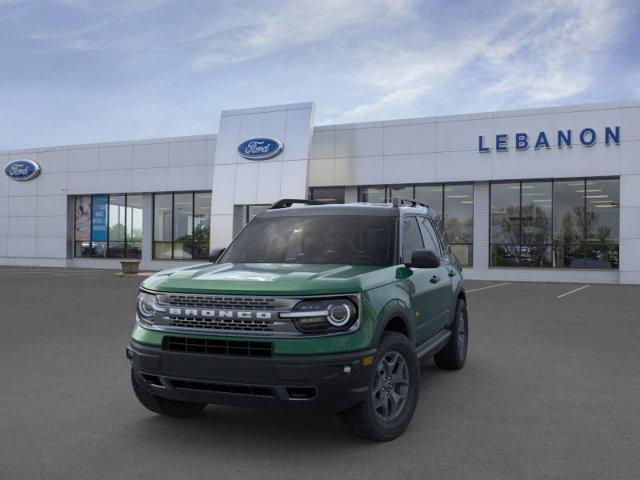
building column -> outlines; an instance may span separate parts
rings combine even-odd
[[[473,269],[476,276],[479,272],[487,270],[489,266],[489,233],[490,211],[490,203],[489,182],[474,182],[474,224],[473,253]]]
[[[619,262],[620,283],[633,284],[640,284],[640,191],[637,189],[640,184],[640,174],[635,174],[631,175],[621,175],[620,180],[620,239]]]
[[[144,263],[152,260],[153,252],[153,194],[147,193],[143,195],[143,227],[141,259]]]

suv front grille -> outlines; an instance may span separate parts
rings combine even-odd
[[[216,339],[205,339],[185,337],[180,337],[166,336],[163,340],[163,350],[176,352],[202,354],[209,355],[235,356],[254,357],[272,357],[273,343],[269,342],[240,341]]]
[[[181,295],[171,294],[169,295],[163,295],[162,301],[174,306],[180,307],[197,308],[226,309],[242,309],[244,310],[257,309],[267,310],[275,308],[276,298],[260,297],[219,296],[209,295]]]
[[[168,317],[171,321],[169,325],[179,327],[218,330],[243,331],[273,331],[273,321],[269,320],[249,320],[237,319],[188,317],[169,315]]]
[[[169,381],[173,388],[194,390],[201,391],[207,391],[219,393],[226,393],[240,395],[245,395],[269,397],[274,397],[273,390],[269,387],[250,385],[238,385],[219,383],[205,382],[189,380],[183,380],[171,379]]]

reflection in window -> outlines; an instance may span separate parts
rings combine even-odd
[[[181,193],[179,194],[174,194],[174,217],[173,238],[174,242],[173,251],[173,259],[192,259],[193,206],[193,193]]]
[[[208,259],[210,240],[210,224],[211,192],[181,192],[181,193],[154,194],[154,218],[153,259]]]
[[[312,200],[317,200],[328,203],[342,204],[345,203],[345,191],[344,187],[315,187],[310,189],[310,194],[309,198]]]
[[[417,185],[415,188],[415,194],[414,198],[419,201],[428,205],[437,213],[435,220],[439,227],[439,228],[443,228],[442,222],[443,202],[443,185]]]
[[[109,199],[108,226],[109,230],[108,239],[108,257],[119,258],[124,257],[125,229],[126,216],[125,195],[111,195]]]
[[[434,219],[438,233],[446,235],[445,243],[449,242],[451,252],[457,256],[462,265],[469,266],[473,264],[473,184],[437,184],[433,185],[416,185],[360,187],[358,191],[359,202],[375,202],[379,203],[390,202],[394,196],[413,198],[428,205],[435,213]]]
[[[157,259],[172,259],[172,224],[173,198],[172,194],[155,194],[154,197],[154,248],[153,257]]]
[[[142,237],[143,225],[142,221],[143,213],[143,200],[142,195],[127,195],[126,212],[126,216],[127,220],[126,225],[126,235],[127,243],[126,256],[130,258],[140,258],[142,249]]]
[[[443,209],[444,229],[447,235],[451,251],[457,256],[462,265],[472,265],[473,227],[473,184],[468,184],[464,185],[444,185],[444,204]]]
[[[359,202],[380,203],[386,203],[386,189],[383,185],[379,187],[365,187],[359,188]]]
[[[245,224],[252,220],[259,214],[268,209],[271,206],[268,204],[259,204],[255,205],[246,205],[245,215],[244,222]]]
[[[584,268],[585,214],[585,205],[584,190],[585,180],[555,181],[553,188],[553,229],[555,266],[566,268]]]
[[[573,268],[618,268],[619,218],[619,179],[578,179],[572,180],[534,182],[492,183],[491,188],[491,266],[523,266]]]
[[[194,258],[208,258],[210,247],[210,217],[212,197],[210,193],[196,193],[194,196],[194,217],[193,238]]]
[[[142,195],[136,194],[122,194],[120,195],[106,195],[76,196],[75,201],[74,240],[74,253],[75,257],[132,258],[141,258],[142,228]]]

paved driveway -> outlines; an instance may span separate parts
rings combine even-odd
[[[124,349],[133,320],[133,307],[139,278],[122,278],[108,271],[0,268],[0,478],[93,479],[118,478],[154,479],[175,478],[344,479],[434,478],[453,479],[631,479],[640,477],[640,287],[593,285],[571,292],[585,285],[487,282],[468,282],[471,343],[467,367],[459,372],[440,372],[429,362],[422,370],[420,402],[410,428],[402,437],[389,444],[372,444],[346,434],[334,418],[209,406],[200,416],[185,420],[162,418],[141,408],[131,391]]]

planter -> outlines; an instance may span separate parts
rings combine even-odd
[[[141,262],[139,259],[124,259],[120,261],[122,268],[122,274],[139,274],[139,266]]]

